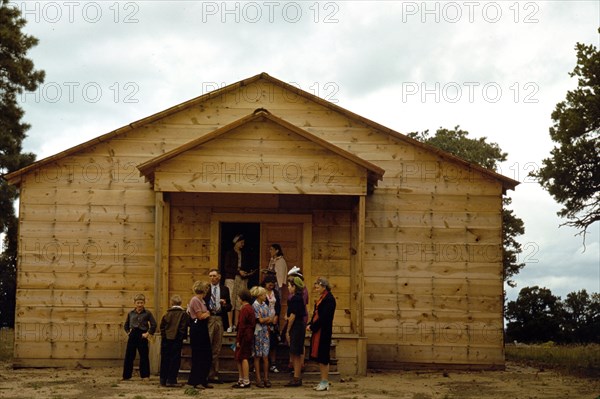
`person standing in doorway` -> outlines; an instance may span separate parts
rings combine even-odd
[[[214,383],[220,384],[221,382],[219,375],[219,360],[222,344],[223,333],[229,326],[228,314],[232,309],[229,288],[221,284],[221,275],[218,269],[214,268],[209,271],[210,289],[204,298],[205,303],[207,303],[210,314],[208,321],[208,327],[212,350],[212,362],[208,381]]]
[[[224,261],[223,272],[225,280],[225,286],[229,288],[230,294],[235,301],[232,311],[228,315],[228,322],[229,326],[226,331],[230,333],[234,331],[237,325],[241,302],[239,299],[239,292],[243,289],[247,289],[247,280],[252,274],[246,264],[246,260],[243,255],[243,249],[245,244],[245,240],[243,234],[237,234],[233,239],[233,248],[226,253]]]
[[[277,280],[276,288],[281,295],[282,290],[286,285],[288,269],[287,264],[282,249],[280,245],[274,242],[269,248],[270,256],[271,256],[268,267],[266,271],[267,273],[275,275]]]

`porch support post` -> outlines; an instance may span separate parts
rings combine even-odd
[[[155,242],[154,246],[155,250],[154,273],[154,289],[153,293],[154,315],[158,321],[169,306],[168,295],[169,247],[170,204],[168,200],[168,193],[159,192],[155,192]],[[160,332],[157,328],[155,344],[150,346],[149,356],[151,373],[158,374],[160,361],[160,351],[161,341]]]
[[[352,331],[360,336],[364,336],[364,275],[363,264],[364,256],[365,234],[366,198],[364,195],[358,197],[358,202],[354,209],[353,244],[353,260],[351,263],[351,290],[353,301],[352,309],[351,313]]]
[[[347,353],[355,353],[354,372],[357,375],[366,375],[367,371],[367,339],[365,335],[364,324],[364,268],[365,238],[366,196],[358,196],[358,200],[353,209],[352,240],[352,248],[350,282],[351,288],[351,332],[357,336],[353,341],[355,345],[353,348],[347,348]]]
[[[155,256],[154,279],[155,316],[159,319],[169,306],[169,289],[168,285],[169,279],[169,244],[170,204],[168,195],[161,192],[155,192]]]

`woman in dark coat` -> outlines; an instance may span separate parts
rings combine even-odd
[[[336,301],[331,292],[331,287],[327,279],[320,277],[314,282],[314,291],[318,297],[311,320],[307,328],[312,332],[310,354],[310,358],[319,362],[321,381],[314,389],[318,391],[322,391],[329,390],[328,376],[330,359],[330,351],[332,336],[332,328],[336,305]]]

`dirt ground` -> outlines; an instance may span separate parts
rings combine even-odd
[[[332,384],[331,390],[327,392],[316,392],[311,389],[316,383],[316,377],[304,378],[305,386],[298,388],[284,388],[284,379],[278,378],[270,389],[255,388],[240,390],[231,388],[230,384],[216,385],[214,389],[199,391],[187,386],[180,388],[160,388],[157,377],[153,375],[147,383],[135,378],[127,382],[120,382],[120,368],[79,369],[75,370],[59,369],[21,369],[13,370],[9,363],[2,363],[0,370],[0,398],[49,398],[53,399],[80,398],[120,398],[137,399],[209,397],[213,399],[243,399],[258,395],[266,399],[294,398],[318,398],[323,397],[353,399],[389,398],[408,399],[466,398],[489,399],[524,399],[537,398],[552,399],[577,398],[600,399],[600,380],[563,375],[551,370],[545,370],[509,363],[505,371],[476,372],[410,371],[386,371],[370,370],[366,377],[348,377]]]

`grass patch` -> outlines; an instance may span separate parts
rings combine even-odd
[[[192,396],[196,396],[200,395],[200,391],[194,388],[186,388],[184,392],[185,395]]]
[[[9,328],[0,328],[0,361],[12,361],[13,357],[14,337],[14,330]]]
[[[541,345],[506,345],[505,350],[507,360],[527,364],[532,366],[558,369],[578,376],[595,377],[600,377],[600,344],[576,345],[551,345],[543,344]]]

